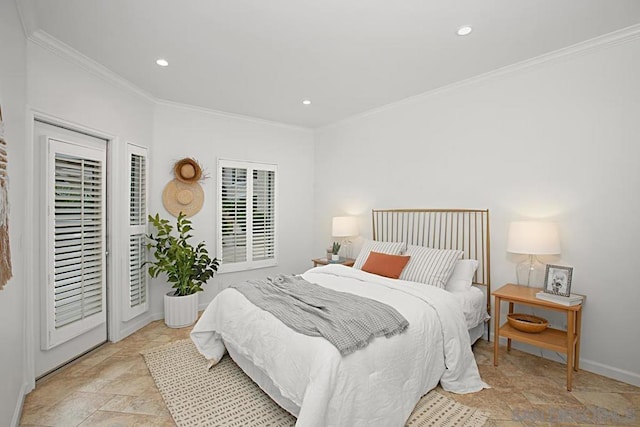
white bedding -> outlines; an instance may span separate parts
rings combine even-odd
[[[472,329],[490,318],[487,312],[486,307],[487,300],[485,295],[482,290],[472,285],[467,291],[455,291],[450,293],[461,305],[465,319],[467,329]]]
[[[385,278],[339,265],[330,265],[309,270],[302,276],[307,280],[332,289],[350,292],[387,303],[400,312],[410,323],[407,332],[390,338],[376,338],[364,349],[344,357],[324,338],[306,336],[293,331],[269,313],[256,307],[235,289],[225,289],[210,304],[192,331],[191,336],[197,348],[206,358],[218,360],[223,356],[226,344],[269,377],[282,396],[299,407],[297,426],[402,426],[420,397],[440,382],[445,390],[461,393],[475,392],[487,386],[479,376],[470,346],[465,319],[459,302],[449,292],[430,286]]]

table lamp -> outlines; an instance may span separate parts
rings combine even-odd
[[[359,230],[357,218],[352,216],[343,216],[341,217],[333,217],[332,226],[332,237],[338,237],[347,238],[356,236],[359,234]],[[347,246],[351,243],[348,239],[343,239],[342,244],[345,245],[345,255],[348,259],[350,256],[350,248]]]
[[[518,264],[516,268],[516,272],[518,284],[529,286],[533,285],[542,287],[544,281],[545,265],[536,257],[539,255],[551,255],[560,254],[560,243],[557,224],[553,222],[535,221],[517,221],[510,223],[508,234],[507,251],[511,253],[528,255],[528,258]]]

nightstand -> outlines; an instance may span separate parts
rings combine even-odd
[[[507,284],[491,294],[495,297],[494,318],[494,366],[498,366],[498,356],[499,340],[501,336],[507,338],[507,351],[511,350],[511,340],[515,340],[542,348],[566,354],[567,358],[567,390],[571,392],[572,384],[572,373],[579,370],[579,362],[582,306],[584,302],[584,296],[582,304],[571,306],[567,306],[539,299],[535,296],[542,288],[534,288],[512,284]],[[527,333],[515,329],[506,322],[500,327],[500,306],[502,301],[509,302],[509,313],[513,313],[514,303],[521,304],[544,309],[562,312],[566,313],[567,321],[567,331],[552,328],[548,328],[540,333]]]
[[[342,257],[337,261],[333,261],[326,258],[320,258],[312,259],[315,268],[319,265],[338,264],[344,265],[350,267],[354,265],[355,261],[355,259],[349,258],[342,258]]]

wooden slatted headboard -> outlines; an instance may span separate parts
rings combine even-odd
[[[471,209],[396,209],[382,210],[374,209],[372,212],[373,240],[384,241],[405,242],[409,244],[441,249],[454,249],[464,251],[463,259],[478,259],[479,266],[475,274],[473,284],[486,287],[487,311],[491,315],[490,244],[489,213],[488,209],[481,210]]]

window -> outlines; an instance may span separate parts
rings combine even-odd
[[[217,258],[221,259],[221,272],[238,271],[273,266],[277,264],[276,203],[276,181],[277,169],[276,165],[232,161],[220,159],[218,163],[218,245]]]
[[[129,190],[128,259],[128,286],[125,292],[124,301],[123,320],[129,320],[148,310],[148,302],[147,275],[143,265],[146,260],[146,240],[145,235],[147,223],[147,150],[129,143],[127,152],[129,165]]]

